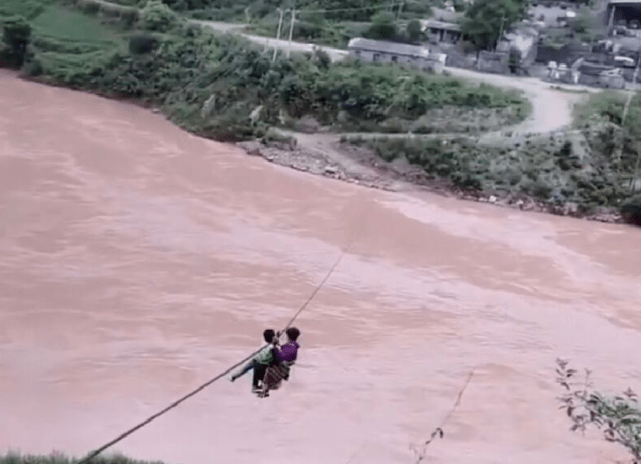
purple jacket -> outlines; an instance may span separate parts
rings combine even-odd
[[[287,362],[291,363],[295,361],[297,357],[297,353],[299,346],[298,342],[292,341],[283,345],[279,348],[275,348],[274,352],[276,359],[280,362]]]

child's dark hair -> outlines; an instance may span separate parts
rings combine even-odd
[[[300,330],[295,327],[291,327],[286,330],[286,334],[290,340],[294,341],[298,340],[297,339],[300,335]]]
[[[265,342],[269,343],[273,343],[272,342],[276,334],[274,330],[272,329],[266,329],[265,331],[264,329],[263,335]]]

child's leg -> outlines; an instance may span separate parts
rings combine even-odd
[[[253,379],[253,384],[252,384],[254,389],[259,389],[259,383],[263,382],[265,374],[267,367],[267,365],[256,363],[254,368]]]
[[[240,372],[232,376],[232,381],[244,375],[251,370],[255,368],[257,364],[255,360],[252,359],[252,360],[245,365]]]

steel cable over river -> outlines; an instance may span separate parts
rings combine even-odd
[[[238,464],[301,462],[311,464],[344,463],[360,448],[350,464],[408,463],[415,459],[409,445],[419,446],[447,414],[470,369],[475,374],[446,428],[446,436],[427,447],[424,463],[487,464],[522,462],[556,464],[607,463],[626,455],[597,436],[574,434],[558,405],[554,369],[558,355],[593,370],[593,381],[601,390],[616,391],[641,385],[638,355],[641,345],[640,233],[632,228],[509,210],[421,193],[394,193],[378,191],[289,170],[246,155],[235,147],[193,137],[148,110],[82,93],[23,82],[10,73],[0,73],[0,400],[0,449],[43,454],[56,450],[78,457],[157,411],[260,346],[262,329],[280,326],[328,270],[349,238],[358,238],[303,318],[300,359],[288,384],[265,401],[249,395],[249,382],[218,382],[112,448],[131,457],[180,464],[231,462]]]

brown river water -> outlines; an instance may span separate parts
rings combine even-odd
[[[117,445],[115,450],[136,458],[178,463],[273,464],[413,463],[410,445],[423,441],[446,416],[471,369],[476,371],[459,407],[445,427],[445,438],[428,446],[427,463],[607,463],[626,455],[594,434],[573,434],[558,404],[554,372],[556,356],[567,357],[579,368],[593,368],[595,385],[609,391],[641,386],[641,283],[641,231],[632,228],[516,211],[425,194],[389,193],[296,172],[246,155],[235,147],[193,137],[148,110],[86,94],[24,82],[5,72],[0,77],[0,452],[46,453],[56,450],[82,456],[214,376],[260,346],[262,329],[283,326],[318,284],[346,245],[353,243],[330,279],[296,324],[302,330],[300,358],[289,383],[266,400],[250,395],[250,374],[235,383],[222,380]]]

